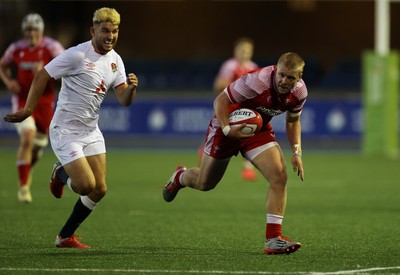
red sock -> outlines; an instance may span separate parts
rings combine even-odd
[[[280,224],[271,223],[267,223],[266,228],[266,238],[268,239],[275,238],[281,236],[282,232],[282,225]]]
[[[182,171],[178,172],[175,176],[175,180],[174,178],[176,185],[177,183],[179,187],[185,187],[181,184],[180,179],[181,174],[185,171]]]
[[[31,169],[31,165],[30,164],[26,164],[22,163],[21,164],[17,164],[19,178],[19,182],[20,186],[25,186],[28,182],[29,174]]]

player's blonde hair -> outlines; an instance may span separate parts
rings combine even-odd
[[[296,71],[299,73],[300,77],[302,76],[305,65],[305,63],[303,59],[299,54],[292,52],[288,52],[286,53],[281,55],[279,59],[277,64],[278,66],[282,65],[289,69]]]
[[[120,14],[113,8],[104,7],[99,9],[98,9],[94,12],[93,19],[93,24],[98,24],[102,22],[110,22],[115,25],[119,25],[120,23]]]

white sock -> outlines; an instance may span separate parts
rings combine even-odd
[[[184,172],[183,172],[181,173],[180,173],[179,177],[178,181],[179,179],[179,184],[183,185],[183,176]]]
[[[91,199],[86,196],[81,196],[80,198],[84,206],[85,205],[88,209],[93,210],[94,210],[94,209],[97,204],[98,203],[93,202]]]
[[[272,214],[267,214],[266,217],[267,223],[278,224],[282,224],[283,218],[283,216],[276,215]]]
[[[66,185],[67,185],[69,189],[75,192],[72,187],[71,182],[72,182],[70,177],[69,179],[68,177],[67,181]]]

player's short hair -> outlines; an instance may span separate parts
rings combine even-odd
[[[248,43],[254,46],[254,40],[248,37],[242,37],[238,38],[236,41],[235,39],[234,46],[235,47],[236,47],[241,44],[244,43]]]
[[[102,22],[110,22],[115,25],[119,25],[120,23],[120,14],[113,8],[104,7],[99,9],[98,9],[94,12],[93,17],[93,24],[98,24]]]
[[[279,59],[277,65],[282,65],[289,69],[299,72],[301,78],[305,65],[305,63],[303,59],[299,54],[292,52],[288,52],[283,54],[282,54]]]
[[[24,31],[28,28],[32,28],[37,30],[42,33],[43,33],[44,29],[44,22],[42,18],[39,14],[35,13],[31,13],[29,14],[28,14],[23,18],[21,26],[22,30],[23,31]]]

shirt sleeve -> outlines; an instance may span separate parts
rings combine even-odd
[[[297,83],[292,95],[293,99],[293,107],[288,110],[289,116],[293,117],[300,116],[301,113],[307,98],[308,93],[307,88],[303,80],[302,80]]]
[[[83,52],[76,49],[76,47],[73,47],[66,50],[57,56],[44,67],[51,77],[55,79],[59,79],[64,76],[68,75],[82,63],[85,56]]]
[[[64,47],[59,42],[55,40],[53,40],[49,47],[49,52],[50,50],[51,55],[53,58],[57,56],[63,52],[64,51]]]
[[[117,61],[118,73],[116,78],[113,84],[114,89],[115,89],[120,86],[126,83],[126,73],[124,64],[121,57],[118,54],[117,57]]]
[[[258,69],[250,73],[243,75],[235,81],[230,84],[227,89],[227,94],[230,99],[233,103],[239,103],[250,99],[256,97],[261,94],[264,90],[268,88],[267,81],[269,78],[264,76],[262,69]]]
[[[1,59],[1,62],[4,64],[9,65],[13,63],[13,55],[16,49],[15,43],[11,43],[4,53]]]
[[[230,60],[225,61],[221,66],[217,76],[217,79],[222,80],[220,79],[231,81],[233,81],[235,69],[235,65],[233,60],[229,59]]]

